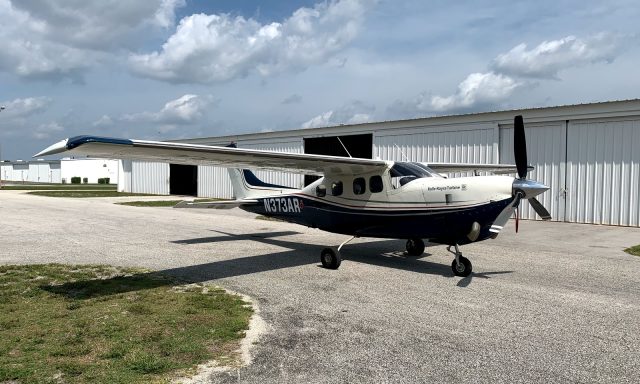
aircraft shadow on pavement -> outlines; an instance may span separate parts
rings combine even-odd
[[[288,236],[300,233],[291,231],[239,234],[239,235],[216,231],[220,236],[175,240],[170,242],[187,246],[195,244],[216,243],[221,241],[257,241],[286,249],[261,255],[238,257],[210,262],[208,263],[107,279],[72,282],[53,287],[44,286],[41,288],[50,292],[72,298],[88,298],[154,288],[162,285],[180,285],[185,283],[195,283],[314,264],[319,266],[319,254],[322,246],[278,239],[276,237]],[[357,243],[344,248],[341,252],[345,260],[359,263],[432,275],[454,277],[450,266],[423,260],[430,255],[426,253],[421,257],[407,257],[402,250],[405,242],[399,240],[376,240],[367,243]],[[474,277],[489,278],[489,275],[511,273],[511,271],[475,273],[459,281],[457,287],[467,287]],[[175,282],[166,279],[151,279],[158,282],[149,284],[148,279],[141,279],[141,277],[168,276],[175,278]],[[340,273],[338,271],[326,270],[326,273]],[[114,288],[114,283],[117,283],[118,288]],[[148,280],[143,284],[141,280]]]

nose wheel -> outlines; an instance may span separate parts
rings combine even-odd
[[[450,246],[447,247],[447,250],[455,255],[455,258],[452,263],[451,267],[453,272],[455,276],[465,277],[469,276],[472,272],[472,265],[469,259],[463,256],[462,255],[457,244],[454,244],[455,250],[456,251],[452,251]]]

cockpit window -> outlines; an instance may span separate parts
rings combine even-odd
[[[391,183],[394,188],[399,188],[412,181],[420,178],[433,177],[442,177],[424,164],[415,162],[396,162],[390,170]]]

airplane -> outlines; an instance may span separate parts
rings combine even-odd
[[[454,275],[464,277],[472,274],[472,264],[460,251],[460,245],[496,238],[515,211],[517,228],[519,203],[525,198],[544,221],[552,217],[535,197],[550,188],[534,180],[526,179],[527,172],[534,168],[527,164],[526,141],[523,119],[520,114],[514,118],[514,143],[515,165],[406,162],[321,155],[292,153],[238,148],[232,144],[227,147],[168,142],[107,138],[96,136],[77,136],[57,142],[33,156],[38,157],[63,153],[93,157],[127,159],[197,165],[214,165],[228,168],[236,200],[213,202],[180,202],[175,208],[213,208],[226,209],[238,207],[246,211],[351,237],[336,247],[323,248],[320,255],[321,266],[335,270],[341,265],[341,248],[356,237],[406,239],[406,253],[411,256],[421,256],[425,250],[425,239],[432,243],[443,244],[454,257],[451,267]],[[266,183],[246,168],[261,169],[319,175],[319,179],[301,189]],[[495,175],[446,178],[444,172],[491,172]],[[505,176],[516,171],[517,177]]]

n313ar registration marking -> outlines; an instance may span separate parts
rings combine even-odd
[[[278,197],[276,198],[266,198],[263,200],[265,211],[268,213],[299,213],[303,209],[304,205],[302,201],[297,198],[293,197]]]

